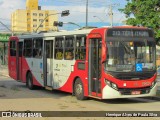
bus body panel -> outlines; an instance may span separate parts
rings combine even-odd
[[[44,33],[37,35],[29,35],[19,36],[22,41],[26,38],[42,37],[44,41],[51,37],[62,36],[60,37],[75,35],[84,34],[87,36],[86,41],[86,59],[84,60],[67,60],[63,59],[61,60],[57,60],[54,58],[47,60],[47,77],[51,77],[50,81],[46,84],[54,89],[71,93],[75,92],[74,91],[74,83],[77,78],[80,78],[82,82],[84,89],[84,96],[97,97],[101,99],[123,98],[135,97],[139,97],[154,96],[156,93],[157,88],[157,84],[155,82],[155,85],[151,88],[153,82],[155,81],[156,77],[156,73],[150,78],[149,78],[142,80],[129,80],[117,79],[105,71],[105,68],[104,63],[107,57],[107,54],[108,50],[106,41],[107,39],[106,32],[112,28],[107,27],[105,28],[97,28],[90,30],[83,30],[71,32],[62,32],[48,33]],[[93,39],[97,39],[101,40],[102,47],[101,48],[102,50],[100,64],[101,66],[99,70],[101,71],[101,75],[98,79],[100,83],[100,90],[99,92],[91,91],[90,90],[91,84],[90,86],[90,81],[96,79],[91,79],[89,80],[91,74],[89,73],[90,61],[90,55],[91,40]],[[31,71],[33,78],[33,84],[39,86],[45,87],[44,78],[44,58],[39,59],[31,58],[26,58],[22,55],[22,62],[21,60],[22,66],[22,76],[21,80],[22,82],[26,82],[26,80],[27,72]],[[140,90],[148,88],[147,89],[147,91],[150,87],[149,93],[143,94],[129,95],[125,95],[121,94],[121,91],[118,91],[112,88],[106,84],[105,80],[108,80],[116,84],[119,90],[123,89],[136,91],[137,90],[142,89]],[[17,79],[16,66],[16,57],[13,57],[9,55],[9,74],[12,78],[16,80]],[[120,27],[112,27],[115,28],[120,28],[141,29],[145,30],[146,28],[142,27],[124,26]],[[12,39],[18,41],[19,38],[15,37],[11,37],[10,40]],[[55,43],[53,41],[53,51],[54,51],[54,45]],[[83,68],[79,65],[83,64]],[[53,52],[53,56],[54,56],[54,52]]]
[[[84,61],[79,61],[81,60],[77,61],[76,60],[74,67],[73,65],[73,70],[67,79],[66,83],[57,90],[60,90],[68,92],[73,93],[74,85],[75,80],[78,78],[80,78],[83,84],[84,90],[84,95],[87,96],[88,96],[88,79],[86,73],[86,66],[84,70],[80,69],[78,69],[78,63],[84,63]]]
[[[68,79],[70,75],[74,70],[74,66],[75,60],[53,60],[53,87],[54,89],[58,89],[62,90],[64,88],[61,88],[65,85],[63,84],[67,84],[69,85],[68,81],[70,80]],[[72,91],[68,90],[70,88],[66,88],[68,89],[64,89],[71,92]]]
[[[30,71],[32,75],[33,79],[33,84],[36,85],[41,86],[45,86],[42,84],[44,84],[42,75],[43,73],[42,67],[41,69],[40,66],[42,62],[42,60],[40,59],[36,60],[38,59],[34,60],[34,63],[32,59],[33,58],[26,58],[24,62],[27,62],[25,63],[26,65],[23,70],[24,70],[24,77],[28,76],[27,75],[27,72]]]
[[[9,76],[15,80],[17,80],[17,76],[16,67],[16,58],[14,57],[9,57],[8,60],[9,60],[8,65],[9,72]]]

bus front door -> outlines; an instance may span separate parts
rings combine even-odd
[[[89,95],[96,97],[99,97],[100,99],[101,95],[101,80],[100,82],[101,74],[101,49],[102,51],[101,46],[101,38],[89,38],[89,57],[87,58],[89,58],[88,62],[89,60],[89,65],[88,69],[89,69],[88,75],[89,81]]]
[[[43,69],[44,67],[44,86],[47,87],[52,87],[53,81],[53,40],[45,40],[44,43],[44,61],[43,59],[44,63],[43,65],[44,65]]]

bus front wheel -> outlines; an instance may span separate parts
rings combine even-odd
[[[27,80],[26,84],[29,89],[32,90],[34,89],[33,81],[32,74],[29,72],[27,75]]]
[[[74,91],[75,95],[78,100],[83,100],[87,98],[84,96],[84,88],[81,80],[78,78],[75,82],[74,87]]]

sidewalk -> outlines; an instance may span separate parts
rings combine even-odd
[[[4,76],[9,77],[8,72],[8,66],[6,65],[0,65],[0,76]]]

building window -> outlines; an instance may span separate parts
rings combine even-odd
[[[69,36],[71,37],[66,37],[65,42],[65,46],[64,44],[65,50],[65,52],[64,59],[68,60],[72,60],[74,57],[74,35],[73,37]]]
[[[33,25],[33,27],[37,27],[37,25]]]
[[[32,57],[32,39],[25,39],[24,42],[24,49],[23,56],[28,57]]]
[[[44,19],[39,19],[39,22],[42,22],[43,20]]]
[[[37,16],[37,13],[33,13],[33,16]]]
[[[45,21],[48,22],[48,19]]]
[[[27,27],[30,27],[30,24],[27,24]]]
[[[31,15],[29,14],[31,13],[27,13],[27,16]]]
[[[34,22],[38,21],[36,20],[38,19],[33,19]]]
[[[39,13],[39,16],[43,16],[43,14],[41,13]]]
[[[59,38],[55,38],[55,51],[54,58],[60,60],[64,59],[63,58],[63,48],[64,44],[63,46],[64,42],[64,38],[62,37],[57,37]]]

